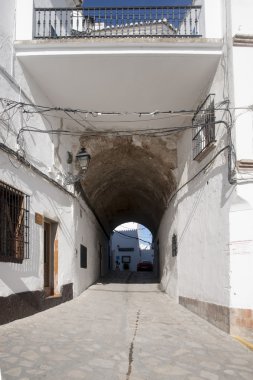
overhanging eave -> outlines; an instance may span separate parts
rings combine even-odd
[[[161,110],[159,111],[190,109],[194,109],[200,100],[200,96],[208,86],[217,69],[221,54],[221,40],[191,39],[159,39],[145,39],[113,40],[100,41],[94,40],[74,40],[43,40],[27,42],[17,41],[15,44],[16,56],[23,67],[29,82],[30,78],[35,81],[50,103],[57,106],[79,109],[105,111],[131,112]]]

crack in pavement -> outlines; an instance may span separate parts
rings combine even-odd
[[[137,313],[137,315],[135,325],[135,329],[132,341],[130,345],[129,352],[129,358],[128,371],[126,375],[126,380],[129,380],[131,375],[132,369],[133,358],[134,348],[134,344],[137,333],[138,328],[139,324],[140,314],[140,308]]]

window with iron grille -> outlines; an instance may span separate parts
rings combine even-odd
[[[210,94],[201,105],[194,116],[192,121],[193,127],[193,159],[197,159],[200,157],[201,153],[205,151],[211,144],[215,142],[215,116],[214,99],[214,95]]]
[[[30,197],[27,195],[1,181],[0,182],[0,261],[22,263],[23,260],[29,258],[29,209]]]

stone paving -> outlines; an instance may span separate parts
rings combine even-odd
[[[197,380],[240,379],[253,380],[253,353],[229,336],[175,303],[165,294],[159,291],[159,287],[148,274],[123,274],[119,274],[93,286],[74,300],[36,315],[0,327],[0,366],[3,380],[14,379],[24,380],[37,379],[52,379],[119,380]]]

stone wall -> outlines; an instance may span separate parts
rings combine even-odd
[[[230,309],[227,307],[206,302],[203,302],[195,299],[191,299],[183,297],[179,297],[179,303],[188,309],[201,317],[214,325],[224,331],[228,333],[230,332]]]
[[[253,340],[253,310],[249,309],[245,309],[231,308],[223,306],[184,297],[179,297],[179,302],[180,304],[209,322],[220,329],[232,335],[245,337]]]

